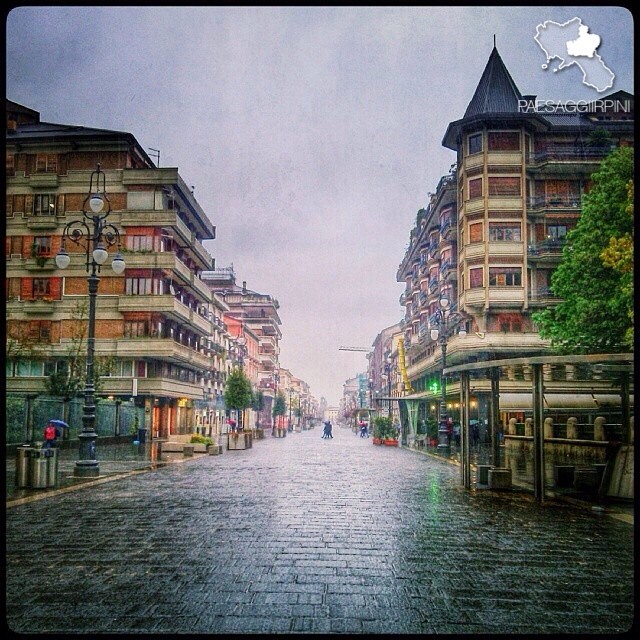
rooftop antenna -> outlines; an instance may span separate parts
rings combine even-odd
[[[156,158],[156,165],[159,169],[160,161],[160,150],[152,148],[148,148],[149,152],[150,151],[155,153],[149,154]]]

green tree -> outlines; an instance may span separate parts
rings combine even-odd
[[[261,413],[264,409],[264,396],[263,392],[258,390],[253,395],[251,408],[256,412],[256,428],[260,428],[260,421]]]
[[[273,408],[273,417],[277,419],[277,416],[284,416],[286,412],[286,400],[284,394],[279,391],[276,396]]]
[[[630,321],[630,325],[625,333],[624,342],[632,351],[634,342],[634,284],[633,275],[634,265],[633,236],[634,200],[634,185],[632,180],[627,184],[628,196],[627,213],[632,222],[632,232],[627,232],[618,237],[611,237],[608,245],[601,254],[603,263],[621,275],[621,293],[627,307],[627,314]]]
[[[64,361],[64,367],[51,374],[45,381],[45,387],[49,395],[62,398],[63,402],[63,420],[68,421],[69,403],[73,398],[81,396],[85,387],[87,359],[86,353],[87,349],[86,336],[88,329],[88,304],[86,300],[77,304],[72,313],[72,319],[71,340],[67,348]],[[103,387],[101,378],[112,372],[115,360],[112,356],[94,356],[93,379],[95,394],[99,393]]]
[[[624,147],[613,150],[603,161],[598,171],[592,175],[593,185],[589,193],[583,196],[582,214],[574,230],[567,234],[567,243],[563,250],[562,261],[552,276],[551,289],[562,300],[556,307],[533,314],[534,321],[538,324],[541,337],[550,340],[552,349],[559,353],[598,353],[626,351],[630,346],[627,337],[632,324],[629,314],[629,293],[633,290],[632,271],[624,273],[608,264],[601,256],[613,238],[621,238],[633,233],[633,219],[628,213],[632,195],[628,187],[633,178],[633,148]]]
[[[253,398],[251,384],[247,376],[241,368],[237,367],[231,371],[227,378],[224,396],[226,408],[238,410],[238,426],[241,431],[243,428],[243,410],[251,406]]]

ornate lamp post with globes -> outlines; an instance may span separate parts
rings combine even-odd
[[[106,177],[99,164],[91,175],[88,195],[84,200],[82,210],[83,218],[69,222],[64,228],[62,236],[62,245],[55,259],[57,267],[64,270],[70,263],[70,257],[66,250],[66,240],[70,241],[86,249],[86,270],[89,274],[88,278],[89,312],[86,369],[82,423],[82,430],[79,436],[79,459],[76,463],[74,473],[75,477],[98,477],[99,467],[96,457],[96,438],[95,423],[96,417],[94,371],[96,303],[101,266],[108,260],[108,246],[120,245],[120,235],[118,229],[106,221],[112,209],[106,193]],[[114,273],[120,274],[124,271],[125,263],[119,249],[111,264]]]
[[[435,341],[439,341],[442,356],[441,361],[442,370],[441,373],[441,389],[440,412],[438,434],[438,449],[445,449],[449,447],[449,442],[447,428],[446,387],[444,372],[446,365],[446,358],[448,334],[449,306],[450,302],[446,296],[442,295],[439,301],[440,307],[436,312],[435,320],[430,332],[431,339]],[[458,332],[461,337],[466,335],[466,330],[462,324]]]

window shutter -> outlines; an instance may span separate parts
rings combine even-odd
[[[21,278],[21,299],[28,300],[33,299],[33,282],[32,278]]]
[[[62,278],[50,278],[50,287],[49,291],[52,298],[57,300],[61,299]]]
[[[33,215],[33,212],[34,200],[32,195],[26,195],[25,197],[24,216],[29,216]]]

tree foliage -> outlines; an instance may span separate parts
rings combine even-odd
[[[582,214],[575,228],[567,234],[567,242],[563,250],[562,261],[552,276],[551,285],[553,293],[563,299],[557,306],[534,314],[533,319],[538,324],[541,336],[550,340],[552,348],[559,353],[599,353],[627,351],[631,346],[633,295],[633,270],[625,265],[632,255],[622,259],[623,269],[617,255],[628,246],[626,238],[632,238],[633,230],[632,204],[633,148],[625,147],[616,149],[604,159],[598,171],[592,175],[593,187],[583,198]]]
[[[273,417],[280,416],[284,416],[286,413],[286,400],[284,394],[279,391],[276,396],[273,408]]]
[[[236,366],[227,377],[226,386],[224,394],[224,398],[226,407],[231,409],[242,410],[251,406],[253,399],[253,395],[250,381],[242,369]]]

